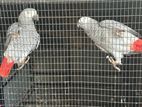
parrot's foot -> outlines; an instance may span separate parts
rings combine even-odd
[[[121,71],[119,67],[116,66],[119,64],[119,63],[112,58],[113,57],[107,56],[106,57],[113,66],[114,68],[120,72]]]
[[[28,55],[27,59],[24,59],[19,65],[18,63],[18,68],[15,70],[20,70],[25,66],[23,65],[27,64],[30,58]]]

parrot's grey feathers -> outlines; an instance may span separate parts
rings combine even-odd
[[[7,37],[10,33],[17,32],[18,32],[19,28],[18,22],[13,23],[10,27],[9,25],[7,32]]]
[[[119,38],[123,38],[123,37],[122,33],[126,31],[124,30],[123,30],[116,28],[111,28],[112,30],[113,35],[114,35]]]
[[[8,49],[7,48],[7,47],[12,40],[17,38],[19,35],[19,26],[17,22],[14,23],[8,28],[7,33],[7,38],[6,36],[7,39],[4,45],[4,50]]]
[[[109,53],[109,52],[100,46],[96,44],[95,45],[99,48],[104,52],[107,53]]]
[[[125,25],[119,22],[112,20],[104,20],[100,22],[100,26],[103,27],[113,29],[118,29],[118,31],[122,32],[120,31],[124,32],[125,31],[130,33],[136,36],[136,37],[140,37],[140,34],[136,32],[136,31]],[[118,33],[119,35],[119,32]]]
[[[20,14],[17,22],[13,24],[8,28],[7,35],[7,40],[5,44],[5,49],[4,56],[8,56],[15,62],[13,63],[17,63],[25,62],[30,53],[36,49],[37,49],[38,46],[40,41],[40,35],[38,34],[33,21],[34,20],[39,17],[36,10],[32,8],[26,8],[28,9],[24,9]]]
[[[35,50],[36,49],[37,49],[40,43],[40,35],[37,33],[34,34],[37,35],[37,39],[36,37],[37,41],[37,42],[35,46],[29,53],[29,54]]]

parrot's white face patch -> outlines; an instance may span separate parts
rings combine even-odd
[[[83,28],[85,30],[91,30],[93,26],[98,24],[99,23],[95,20],[89,17],[81,17],[78,22],[77,25],[77,27]],[[95,27],[94,26],[94,28],[95,28]]]
[[[83,17],[79,19],[77,26],[83,28],[85,27],[88,22],[89,22],[88,17]]]
[[[94,23],[94,20],[92,18],[88,17],[81,17],[78,22],[78,23],[83,24],[84,23],[85,24],[89,24]]]
[[[88,23],[90,18],[88,17],[83,17],[79,19],[79,23]]]
[[[27,11],[25,11],[25,16],[30,18],[31,17],[35,16],[36,14],[37,16],[37,12],[33,10],[29,11],[31,10]]]
[[[36,10],[32,8],[26,8],[28,9],[24,9],[20,14],[19,17],[19,21],[23,20],[21,21],[27,20],[31,20],[32,19],[36,21],[40,20],[39,19],[39,16]]]

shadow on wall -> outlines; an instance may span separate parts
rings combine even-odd
[[[142,61],[141,59],[142,55],[134,55],[127,57],[125,57],[122,62],[125,64],[121,68],[123,72],[116,72],[113,68],[105,58],[106,54],[100,51],[81,29],[77,28],[76,24],[79,18],[83,16],[89,16],[98,20],[112,19],[123,23],[129,26],[137,31],[142,35],[142,25],[141,23],[142,19],[141,12],[142,2],[122,2],[116,2],[80,2],[72,3],[74,2],[64,3],[53,3],[49,4],[43,3],[32,3],[6,4],[1,5],[0,32],[2,42],[0,43],[1,51],[3,48],[3,44],[5,40],[6,31],[9,25],[16,21],[19,14],[24,8],[31,7],[37,9],[40,17],[40,21],[35,24],[39,33],[41,36],[41,42],[40,46],[36,52],[31,55],[31,60],[26,66],[23,71],[19,72],[18,73],[13,80],[10,81],[4,89],[4,98],[6,106],[10,105],[32,105],[36,104],[43,105],[42,107],[46,105],[56,107],[60,105],[64,107],[79,107],[77,106],[86,107],[100,106],[107,107],[140,107],[142,100],[140,97],[142,94],[142,87],[141,82],[142,76],[141,72],[142,68],[141,66]],[[26,89],[25,90],[21,90],[20,86]],[[24,79],[19,78],[22,76]],[[25,83],[27,85],[23,87]],[[13,94],[9,94],[12,92]],[[26,79],[24,78],[29,77]]]

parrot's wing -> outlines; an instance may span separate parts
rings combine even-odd
[[[37,49],[40,43],[40,36],[37,32],[38,37],[37,35],[38,39],[37,37],[37,44],[35,48],[36,49]]]
[[[36,37],[36,44],[29,53],[29,54],[35,50],[36,49],[37,49],[40,43],[40,35],[36,32],[32,34],[36,35],[37,39]]]
[[[100,26],[103,27],[110,29],[115,29],[117,31],[119,32],[117,33],[122,32],[128,32],[132,34],[137,37],[141,37],[139,36],[141,35],[134,30],[127,26],[122,23],[112,20],[105,20],[100,22]]]
[[[11,41],[12,40],[17,37],[19,36],[19,27],[17,22],[15,23],[14,23],[9,27],[7,31],[7,34],[6,37],[7,35],[6,39],[7,37],[5,44],[4,45],[4,49],[5,51],[7,47]]]
[[[117,33],[123,32],[127,32],[131,34],[136,37],[140,38],[140,34],[134,30],[127,26],[122,23],[112,20],[105,20],[100,22],[100,26],[103,27],[110,29],[115,29],[115,31],[120,31],[118,32]],[[131,52],[131,51],[127,54],[140,54],[136,52]],[[123,37],[121,36],[116,36],[119,37]]]

